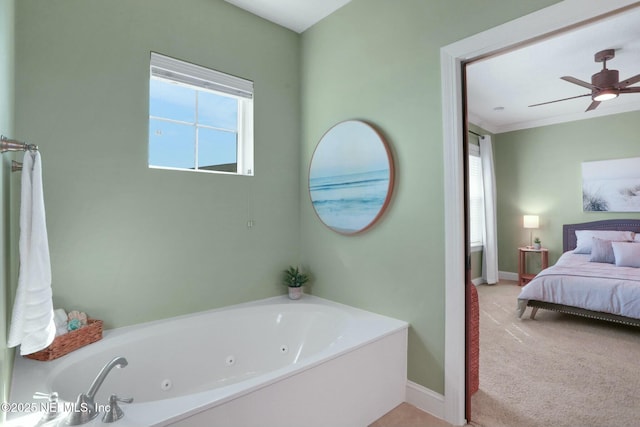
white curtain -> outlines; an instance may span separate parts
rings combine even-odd
[[[496,212],[496,189],[492,145],[491,136],[487,135],[483,135],[479,140],[483,179],[485,214],[484,243],[482,273],[483,280],[490,284],[494,284],[498,282],[498,266],[497,235]]]

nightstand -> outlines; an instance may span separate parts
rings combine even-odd
[[[541,268],[544,269],[548,267],[548,249],[544,248],[537,249],[530,247],[518,247],[519,254],[518,269],[519,267],[518,276],[519,277],[518,284],[522,287],[536,276],[536,274],[527,273],[526,262],[526,257],[527,253],[535,253],[540,254],[541,258]]]

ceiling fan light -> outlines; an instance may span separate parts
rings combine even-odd
[[[595,96],[592,99],[599,102],[610,100],[615,98],[619,95],[616,91],[610,90],[605,90],[600,92]]]

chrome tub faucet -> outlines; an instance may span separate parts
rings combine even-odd
[[[95,396],[109,373],[114,367],[123,368],[129,364],[124,357],[120,356],[113,359],[102,368],[86,393],[82,393],[78,396],[73,409],[69,414],[65,420],[65,424],[72,426],[85,424],[95,418],[98,414],[95,403]]]

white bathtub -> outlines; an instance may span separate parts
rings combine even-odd
[[[106,331],[102,340],[51,362],[40,362],[16,357],[10,401],[16,404],[33,402],[32,393],[57,391],[62,401],[73,402],[78,394],[86,391],[101,367],[117,356],[123,356],[130,362],[125,368],[112,370],[97,395],[95,403],[107,405],[109,394],[134,398],[133,404],[121,404],[125,416],[114,426],[126,427],[135,426],[314,427],[364,427],[405,400],[406,377],[407,323],[312,296],[306,296],[293,302],[284,296],[230,307]],[[9,426],[29,426],[39,419],[40,414],[14,414],[9,417]],[[101,415],[87,425],[103,425]]]

